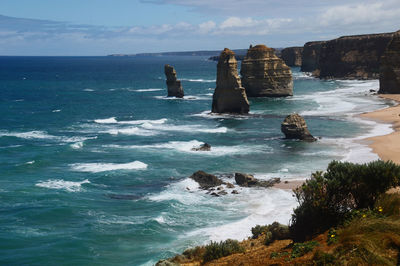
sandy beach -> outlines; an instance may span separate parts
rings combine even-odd
[[[393,125],[394,132],[390,134],[382,136],[371,137],[366,139],[369,143],[369,145],[378,156],[383,160],[391,160],[396,163],[400,164],[400,104],[395,106],[372,112],[366,113],[361,115],[361,117],[381,122],[390,123]],[[396,94],[388,94],[386,95],[380,95],[380,97],[393,100],[400,102],[400,95]]]

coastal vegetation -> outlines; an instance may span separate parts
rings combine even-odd
[[[230,240],[219,242],[212,242],[205,246],[196,248],[168,260],[168,263],[199,265],[230,265],[231,263],[247,265],[345,265],[396,265],[400,258],[400,193],[386,193],[390,189],[400,185],[400,166],[390,161],[385,162],[380,160],[365,164],[357,164],[345,162],[332,161],[325,172],[316,172],[300,187],[293,191],[300,205],[295,209],[289,227],[275,222],[269,225],[257,225],[251,229],[252,237],[241,242]],[[164,262],[160,261],[158,265],[171,265]]]

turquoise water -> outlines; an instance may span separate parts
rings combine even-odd
[[[277,221],[288,223],[292,209],[296,204],[290,192],[277,189],[238,189],[241,194],[215,198],[198,189],[196,183],[186,178],[199,169],[212,173],[229,174],[237,171],[255,174],[259,178],[280,177],[284,180],[303,179],[316,170],[323,170],[332,159],[362,162],[378,158],[368,148],[356,141],[363,136],[381,134],[389,130],[388,126],[360,120],[353,115],[366,111],[386,107],[389,103],[370,95],[369,90],[378,88],[378,81],[321,81],[300,73],[298,68],[293,69],[295,92],[293,97],[272,99],[260,98],[251,100],[251,115],[245,116],[210,115],[212,93],[215,86],[216,63],[199,57],[0,57],[0,264],[78,265],[97,264],[130,265],[153,264],[159,259],[171,256],[192,246],[230,237],[240,239],[250,235],[251,226]],[[280,124],[286,115],[296,111],[305,116],[311,133],[321,138],[317,143],[307,143],[282,139]],[[163,69],[166,63],[174,65],[182,82],[186,95],[184,99],[167,99]],[[212,152],[192,152],[191,148],[204,142],[212,144]]]

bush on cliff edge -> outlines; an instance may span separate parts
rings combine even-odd
[[[334,161],[330,163],[325,173],[319,172],[313,173],[310,180],[308,180],[300,187],[294,190],[295,195],[300,206],[294,210],[290,227],[291,237],[296,241],[302,241],[328,229],[339,224],[346,216],[350,212],[354,210],[373,207],[375,202],[380,195],[389,189],[399,185],[400,170],[399,166],[390,161],[386,162],[378,160],[367,164],[356,164],[345,162]]]

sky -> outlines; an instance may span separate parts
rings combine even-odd
[[[270,47],[302,46],[306,41],[326,40],[346,35],[388,32],[400,30],[400,0],[379,1],[375,0],[227,0],[36,0],[0,0],[0,55],[87,55],[128,54],[151,52],[208,50],[221,50],[225,47],[233,49],[246,48],[251,44],[265,44]]]

